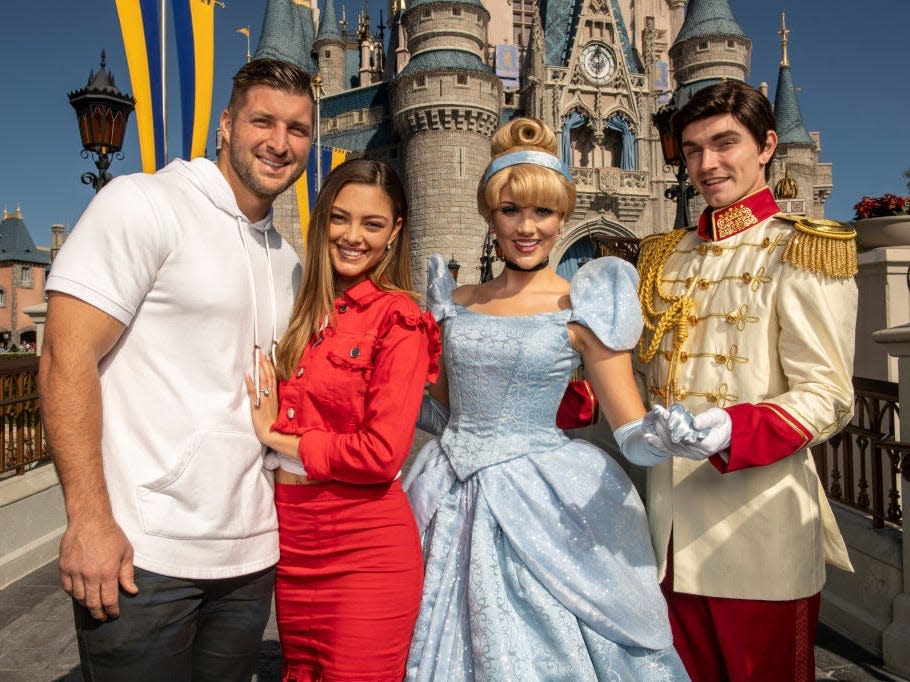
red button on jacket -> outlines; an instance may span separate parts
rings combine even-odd
[[[300,436],[299,456],[310,480],[337,480],[357,484],[374,484],[392,481],[398,473],[410,447],[426,381],[437,379],[440,345],[438,328],[430,312],[422,313],[414,301],[404,293],[383,291],[368,280],[351,288],[335,301],[335,324],[324,330],[321,340],[311,340],[298,363],[297,369],[288,380],[279,382],[279,415],[271,429]]]

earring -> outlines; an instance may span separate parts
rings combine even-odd
[[[504,256],[504,252],[497,239],[493,239],[493,244],[497,260],[505,260]]]
[[[386,248],[387,251],[390,251],[392,247],[393,241],[391,241],[387,243]]]

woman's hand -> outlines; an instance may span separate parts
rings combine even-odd
[[[274,368],[268,357],[260,351],[258,355],[259,385],[258,394],[254,379],[247,374],[245,380],[250,403],[252,420],[257,438],[264,444],[268,445],[272,435],[271,427],[277,418],[278,410],[277,382]]]

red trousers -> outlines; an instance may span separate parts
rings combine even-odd
[[[820,594],[801,599],[786,601],[767,601],[710,597],[674,592],[672,588],[672,566],[668,566],[668,573],[661,586],[668,604],[674,644],[693,682],[815,682],[814,642],[819,614]]]
[[[421,547],[412,512],[398,480],[389,485],[363,486],[329,483],[314,485],[275,485],[281,554],[276,573],[276,611],[284,661],[284,682],[400,681],[404,674],[408,649],[422,594],[423,560]]]

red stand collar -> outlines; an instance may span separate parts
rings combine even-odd
[[[386,293],[375,285],[369,278],[346,290],[343,294],[336,296],[335,300],[340,301],[345,300],[360,307],[367,305],[377,298]]]
[[[709,241],[720,241],[740,233],[779,212],[779,208],[771,190],[767,186],[755,192],[728,206],[718,209],[706,208],[699,218],[697,233],[702,240]]]

